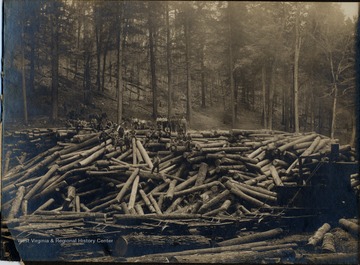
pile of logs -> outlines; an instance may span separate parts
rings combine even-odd
[[[311,158],[312,163],[317,159],[326,159],[326,154],[330,152],[331,139],[312,133],[296,135],[287,133],[270,131],[234,131],[191,133],[191,144],[185,141],[168,138],[151,139],[145,132],[138,131],[129,149],[114,146],[109,133],[104,136],[102,132],[95,133],[77,134],[65,140],[58,141],[55,146],[26,160],[18,158],[19,164],[10,170],[6,167],[3,180],[4,212],[11,218],[21,215],[32,214],[42,210],[57,212],[65,211],[86,212],[98,212],[111,214],[201,214],[207,216],[226,216],[239,217],[256,214],[260,208],[270,208],[277,205],[277,195],[273,187],[280,186],[295,186],[304,182],[311,174],[310,169],[303,166],[300,173],[298,165],[300,161],[304,165],[306,160],[298,157],[320,154],[324,156]],[[354,160],[355,152],[348,146],[340,146],[341,159],[348,161]],[[159,171],[151,172],[153,165],[153,158],[157,154],[160,158]],[[9,165],[10,155],[7,151],[5,165]],[[65,134],[62,130],[57,130],[56,135]],[[73,131],[65,133],[71,135]]]
[[[180,262],[184,263],[188,262],[193,263],[199,262],[214,263],[228,263],[232,262],[251,263],[275,263],[273,262],[291,264],[295,263],[310,264],[349,264],[358,262],[358,254],[356,251],[357,243],[354,241],[355,248],[347,252],[340,252],[336,249],[340,247],[334,240],[334,231],[328,223],[324,223],[314,234],[288,235],[280,228],[259,232],[253,232],[250,234],[241,234],[237,237],[217,243],[213,248],[207,248],[175,252],[170,252],[146,255],[130,258],[126,261],[137,262]],[[339,226],[356,237],[359,231],[359,227],[355,220],[339,219]]]
[[[273,217],[272,210],[278,206],[276,187],[305,185],[312,173],[311,165],[319,161],[328,160],[332,144],[337,142],[316,133],[296,134],[264,130],[259,131],[243,130],[190,132],[187,136],[180,137],[175,134],[154,133],[149,130],[138,130],[134,132],[130,144],[119,146],[112,136],[116,133],[110,129],[99,132],[84,128],[80,130],[65,129],[30,129],[5,136],[6,152],[3,181],[3,215],[10,226],[20,233],[29,233],[35,229],[39,235],[46,235],[48,230],[59,232],[58,236],[67,237],[72,235],[62,232],[64,228],[89,226],[105,223],[113,230],[127,231],[128,224],[139,224],[138,228],[153,234],[166,231],[181,231],[190,238],[180,240],[177,234],[177,244],[184,247],[177,250],[209,247],[212,243],[200,237],[218,230],[217,237],[227,228],[252,227],[269,217]],[[239,262],[254,254],[259,246],[263,251],[259,258],[280,257],[293,257],[293,243],[286,243],[280,248],[273,248],[268,244],[255,246],[237,242],[243,248],[227,250],[237,253],[231,261]],[[355,151],[348,145],[342,145],[340,149],[339,161],[355,161]],[[220,238],[219,249],[230,247],[226,242],[235,230],[228,229],[229,233]],[[353,175],[351,181],[353,189],[359,189],[359,175]],[[197,262],[196,258],[186,259],[175,255],[172,260],[181,262],[190,261]],[[224,261],[223,257],[206,254],[207,260]],[[133,237],[129,237],[117,244],[139,241]],[[157,222],[164,222],[164,227],[156,227]],[[195,237],[190,231],[202,234]],[[191,246],[185,244],[188,240],[192,242]]]

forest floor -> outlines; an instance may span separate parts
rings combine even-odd
[[[91,106],[86,106],[82,104],[82,94],[78,90],[64,89],[60,92],[59,101],[59,120],[55,122],[51,122],[48,117],[46,108],[50,108],[50,106],[44,107],[44,110],[29,114],[29,122],[27,126],[21,122],[15,122],[7,121],[7,129],[12,129],[14,130],[23,128],[40,127],[44,128],[49,127],[58,127],[63,126],[69,112],[73,111],[79,114],[79,119],[83,119],[87,120],[89,115],[92,114],[105,112],[111,121],[116,121],[116,100],[113,99],[113,95],[98,93],[93,93],[93,100],[94,104]],[[231,116],[223,109],[222,103],[204,108],[196,106],[193,108],[191,125],[189,127],[194,130],[227,129],[231,129]],[[152,105],[148,102],[134,100],[130,102],[124,102],[123,112],[125,118],[135,118],[151,120]],[[261,115],[255,112],[244,109],[238,110],[238,116],[235,124],[235,128],[244,129],[262,129],[261,120]],[[159,116],[166,116],[166,109],[163,105],[159,110]],[[174,113],[182,113],[181,109],[174,109]],[[43,102],[38,102],[34,105],[43,105]],[[64,110],[64,102],[66,102],[67,108]]]
[[[63,87],[59,95],[59,120],[55,122],[50,121],[48,115],[51,110],[51,105],[42,101],[42,97],[37,97],[33,103],[29,107],[29,122],[27,126],[19,120],[6,119],[6,129],[14,130],[18,129],[36,127],[42,128],[51,127],[59,127],[64,126],[67,115],[70,111],[74,111],[79,114],[78,118],[88,120],[90,114],[100,114],[105,111],[110,121],[116,121],[116,104],[115,95],[109,94],[108,91],[104,93],[95,91],[92,96],[93,105],[86,107],[83,103],[83,94],[81,89],[70,89]],[[231,129],[231,116],[229,111],[224,111],[222,103],[214,103],[213,106],[208,106],[204,109],[199,106],[193,106],[192,121],[189,127],[194,130],[226,129]],[[125,118],[135,118],[147,120],[151,120],[152,108],[151,99],[136,100],[124,101],[123,114]],[[257,129],[263,129],[261,116],[258,112],[240,108],[238,111],[238,116],[234,127],[240,129],[248,130]],[[335,136],[339,140],[341,144],[348,144],[351,140],[351,132],[338,129]],[[281,130],[285,130],[280,123],[280,117],[274,120],[274,129]],[[158,108],[160,116],[166,117],[166,106],[164,105]],[[182,115],[185,109],[178,107],[173,110],[178,115]],[[328,135],[327,132],[315,130],[321,134]],[[274,113],[275,117],[279,117],[280,113]],[[311,129],[301,128],[308,132]],[[167,100],[161,99],[162,103]],[[64,105],[68,106],[65,111]]]
[[[228,122],[224,122],[226,114],[221,106],[219,107],[210,107],[203,109],[195,109],[193,112],[193,117],[191,125],[191,128],[197,130],[220,129],[231,129],[231,124]],[[235,128],[246,129],[262,129],[261,120],[261,116],[260,116],[254,112],[245,110],[240,110],[235,124]]]

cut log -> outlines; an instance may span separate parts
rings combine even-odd
[[[246,166],[244,165],[220,165],[222,166],[217,166],[216,168],[216,172],[218,173],[222,172],[226,172],[230,170],[239,170],[241,171],[246,170]]]
[[[223,151],[227,153],[235,153],[249,151],[250,149],[250,147],[219,147],[217,148],[201,148],[201,152],[206,153],[215,153]]]
[[[249,250],[253,247],[261,246],[265,246],[269,243],[264,241],[258,241],[260,242],[256,242],[238,245],[231,246],[219,247],[206,248],[196,249],[186,250],[178,252],[169,252],[153,254],[148,255],[144,256],[138,257],[138,261],[144,262],[151,261],[152,258],[157,258],[155,257],[163,256],[166,258],[170,258],[173,256],[179,256],[192,255],[199,254],[197,255],[208,254],[221,253],[227,251],[238,251]],[[129,262],[136,261],[130,258],[131,259],[128,260]]]
[[[162,208],[164,201],[164,196],[162,193],[159,197],[157,202],[159,209],[163,209]]]
[[[271,175],[273,179],[276,186],[284,186],[284,185],[281,180],[275,167],[271,165],[269,169],[270,169]]]
[[[25,195],[24,199],[27,200],[31,199],[32,197],[43,185],[51,176],[58,168],[58,167],[59,166],[55,165],[50,168],[50,169],[46,174],[42,176],[40,180],[36,183],[30,191]]]
[[[241,244],[254,242],[277,237],[283,233],[283,231],[280,227],[275,229],[270,230],[263,232],[258,232],[250,235],[238,237],[236,238],[223,241],[217,244],[219,246],[225,246],[236,245]]]
[[[7,151],[5,157],[5,161],[3,171],[3,176],[4,176],[8,173],[10,161],[10,158],[12,153],[11,151]]]
[[[194,192],[210,188],[217,185],[221,185],[222,184],[218,181],[214,181],[212,182],[198,186],[195,186],[191,188],[185,190],[177,191],[174,192],[174,196],[182,196],[188,194],[190,194]]]
[[[117,160],[121,161],[128,157],[129,156],[134,152],[132,151],[134,150],[130,149],[128,150],[120,155],[120,156],[116,158]]]
[[[126,203],[127,202],[122,202],[121,204],[121,208],[125,215],[129,215],[130,213],[130,212]]]
[[[88,139],[85,141],[73,146],[71,146],[60,151],[59,154],[60,155],[68,154],[74,151],[76,151],[88,146],[99,143],[100,141],[99,137],[100,133],[97,133],[96,135],[89,139]]]
[[[30,176],[36,172],[40,169],[48,165],[58,158],[59,156],[59,152],[56,151],[56,152],[48,156],[43,160],[27,170],[26,169],[26,173],[21,177],[14,181],[14,184],[22,181],[26,179]],[[50,177],[49,175],[48,177]],[[4,193],[4,190],[3,191]]]
[[[335,253],[336,251],[335,246],[334,235],[330,233],[326,233],[324,236],[322,244],[322,252],[325,253]]]
[[[322,240],[325,234],[329,231],[331,227],[328,223],[324,223],[315,233],[314,235],[309,238],[307,245],[309,247],[314,247],[319,244]]]
[[[250,185],[254,185],[258,183],[259,182],[263,181],[263,180],[267,179],[267,176],[265,175],[260,175],[255,178],[254,179],[245,181],[244,184]]]
[[[137,176],[139,172],[139,169],[135,169],[128,179],[125,184],[120,191],[116,197],[115,200],[119,203],[122,199],[130,186],[133,182]]]
[[[253,196],[257,198],[267,200],[265,201],[277,202],[277,197],[272,195],[261,193],[266,190],[264,189],[259,187],[254,187],[247,185],[246,185],[239,183],[235,183],[235,181],[230,181],[235,184],[237,188],[246,194]],[[274,192],[271,192],[267,190],[265,192],[274,194]],[[259,192],[260,190],[261,192]]]
[[[181,163],[183,159],[183,156],[179,155],[181,156],[177,156],[172,158],[168,160],[166,160],[162,159],[162,161],[159,166],[159,169],[162,170],[170,166]]]
[[[208,168],[208,164],[204,163],[201,163],[200,166],[195,183],[194,187],[195,186],[199,186],[203,184],[207,174]]]
[[[65,200],[68,202],[70,202],[75,198],[76,194],[76,188],[73,186],[69,186],[67,190],[67,198]]]
[[[136,152],[137,160],[139,164],[141,164],[145,162],[138,148],[137,147]]]
[[[140,204],[136,204],[134,207],[136,211],[139,215],[144,215],[144,212],[142,206]]]
[[[90,212],[90,209],[87,207],[82,203],[80,203],[80,208],[86,212]]]
[[[156,214],[162,215],[162,212],[159,206],[156,201],[152,195],[153,194],[148,194],[148,197],[153,206],[155,210]]]
[[[230,191],[226,189],[227,190],[225,190],[207,202],[202,205],[199,210],[198,213],[202,214],[203,213],[207,210],[213,206],[217,204],[227,197],[230,193]]]
[[[136,197],[139,183],[139,178],[141,177],[137,176],[136,176],[133,182],[133,183],[132,187],[129,201],[128,206],[129,210],[133,208],[134,208],[135,204]]]
[[[238,186],[241,186],[247,188],[247,189],[255,191],[259,193],[273,197],[277,198],[277,193],[275,192],[269,191],[260,187],[254,186],[249,185],[244,183],[238,182],[236,182],[237,187]]]
[[[115,256],[137,256],[147,254],[163,252],[176,251],[181,251],[189,249],[194,249],[208,247],[210,246],[210,240],[203,236],[193,235],[184,235],[180,236],[164,235],[166,236],[158,235],[125,235],[127,236],[122,236],[116,240],[115,244],[115,248],[113,252]]]
[[[145,204],[150,211],[151,213],[155,213],[156,212],[155,209],[146,195],[144,191],[145,190],[140,189],[139,192],[139,193],[141,196]]]
[[[282,160],[278,159],[274,159],[272,162],[272,165],[276,166],[274,167],[280,166],[284,168],[286,168],[290,165],[288,163]]]
[[[271,206],[252,197],[248,195],[247,195],[241,191],[233,184],[228,181],[225,184],[225,185],[230,191],[232,193],[238,197],[246,201],[259,207],[261,207],[270,208]]]
[[[204,216],[213,216],[217,215],[217,214],[227,210],[231,205],[231,200],[226,200],[220,207],[204,214]]]
[[[295,253],[293,249],[289,248],[280,249],[261,252],[253,251],[245,251],[227,252],[212,254],[195,255],[181,256],[175,256],[170,259],[170,262],[187,263],[238,263],[242,264],[253,263],[260,263],[263,259],[268,258],[280,257],[293,258],[295,257]]]
[[[140,152],[143,158],[148,165],[151,170],[153,168],[153,164],[150,158],[145,149],[140,141],[141,140],[136,140],[136,145]]]
[[[180,191],[184,189],[189,186],[196,181],[197,178],[197,174],[189,178],[175,187],[174,190],[176,191]]]
[[[281,152],[285,152],[283,151],[287,150],[292,147],[296,144],[297,144],[313,140],[317,135],[315,134],[311,134],[309,135],[300,137],[300,138],[293,141],[289,143],[283,145],[278,148]]]
[[[177,180],[175,179],[176,180],[172,180],[169,185],[169,187],[165,196],[165,199],[169,201],[171,201],[173,199],[175,186],[176,186]]]
[[[85,159],[79,162],[78,166],[81,167],[87,166],[88,165],[93,162],[102,155],[103,155],[106,149],[107,148],[101,148],[101,149],[97,151]]]
[[[31,214],[36,214],[36,213],[45,209],[51,205],[55,200],[52,198],[50,199],[43,204],[37,209]]]
[[[24,186],[20,186],[16,193],[16,196],[12,203],[10,211],[8,217],[9,220],[14,219],[14,217],[18,214],[23,198],[24,198],[25,188]]]
[[[74,200],[75,204],[75,212],[79,212],[77,213],[81,212],[80,201],[80,196],[78,195],[75,196],[75,202]]]
[[[135,137],[133,137],[132,140],[132,158],[133,164],[137,164],[137,160],[136,151],[137,153],[136,141]]]
[[[180,203],[183,199],[183,197],[180,197],[178,198],[166,209],[164,213],[167,214],[171,213],[171,212],[175,211],[175,210]]]
[[[28,213],[28,202],[27,200],[23,200],[21,206],[22,213],[25,217]]]
[[[359,225],[346,219],[343,219],[343,218],[339,220],[339,225],[347,231],[355,235],[359,235],[360,230]]]

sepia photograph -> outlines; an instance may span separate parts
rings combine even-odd
[[[358,2],[191,1],[69,0],[3,0],[1,130],[1,179],[0,183],[1,239],[0,260],[25,262],[123,263],[354,264],[359,264],[359,210],[360,188],[358,143],[359,119],[359,71]]]

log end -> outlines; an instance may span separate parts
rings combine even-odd
[[[123,237],[118,237],[115,242],[112,250],[112,254],[115,256],[125,256],[126,253],[128,248],[128,241]]]

